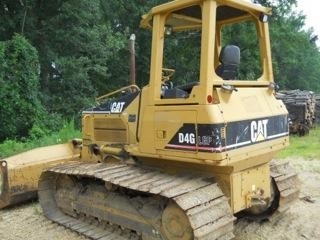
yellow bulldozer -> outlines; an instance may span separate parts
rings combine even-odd
[[[82,112],[82,140],[78,142],[80,154],[52,167],[45,166],[39,179],[38,192],[40,204],[46,217],[56,222],[93,239],[136,239],[197,240],[232,239],[234,222],[237,217],[246,217],[260,220],[287,209],[299,196],[298,176],[287,163],[277,163],[272,161],[276,153],[289,144],[288,113],[283,103],[275,98],[276,85],[273,78],[268,26],[271,9],[243,0],[175,0],[152,8],[142,19],[140,25],[152,31],[152,39],[149,83],[141,89],[133,84],[98,98],[97,105]],[[169,46],[185,44],[185,53],[193,52],[193,60],[199,64],[186,71],[178,71],[182,63],[186,63],[186,56],[183,52],[175,53]],[[237,46],[237,42],[230,42],[230,31],[237,31],[237,35],[255,36],[250,47]],[[193,42],[189,46],[186,41]]]

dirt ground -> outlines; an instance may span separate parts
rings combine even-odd
[[[244,240],[271,239],[275,240],[310,239],[320,239],[319,216],[320,218],[320,160],[306,160],[298,159],[289,160],[293,166],[297,169],[301,183],[301,188],[300,199],[292,206],[290,210],[285,213],[281,216],[274,219],[260,223],[246,221],[242,219],[237,221],[235,225],[235,240]],[[22,239],[35,240],[85,240],[88,239],[51,222],[42,216],[41,209],[37,202],[33,202],[11,208],[0,210],[0,239],[7,240],[18,240]]]

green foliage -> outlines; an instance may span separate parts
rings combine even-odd
[[[58,131],[62,128],[64,124],[64,120],[61,115],[57,114],[44,113],[40,115],[39,115],[34,123],[32,127],[29,131],[28,138],[32,140],[36,140],[44,137]]]
[[[10,156],[16,153],[20,153],[26,150],[28,150],[32,148],[32,147],[27,145],[26,143],[20,142],[13,140],[6,140],[0,144],[0,158],[4,158],[5,157]]]
[[[39,65],[37,51],[25,38],[19,35],[14,35],[13,39],[2,43],[0,49],[0,62],[1,66],[0,77],[0,118],[2,121],[0,132],[0,141],[1,141],[8,137],[23,137],[27,135],[28,131],[32,126],[36,118],[43,111],[39,98],[39,77],[38,79]]]
[[[299,157],[303,157],[305,159],[318,159],[320,155],[320,137],[319,139],[320,133],[320,126],[311,129],[309,135],[303,136],[304,137],[299,137],[295,135],[290,136],[290,146],[280,152],[277,156],[277,158]]]
[[[143,86],[147,84],[149,80],[150,54],[151,50],[151,32],[139,27],[141,16],[149,11],[153,7],[159,4],[168,2],[171,0],[134,0],[130,1],[124,0],[113,0],[109,1],[101,1],[101,5],[104,13],[104,20],[110,22],[110,25],[114,32],[122,36],[126,42],[130,34],[132,33],[136,34],[136,67],[137,83],[139,86]],[[128,67],[129,53],[126,46],[124,48],[107,60],[109,68],[111,69],[110,74],[110,78],[114,80],[120,80],[121,86],[127,85],[129,68]],[[191,66],[193,61],[188,61]]]
[[[76,122],[80,119],[80,111],[91,105],[95,97],[128,84],[129,71],[129,52],[127,48],[127,42],[131,33],[136,33],[136,68],[137,84],[142,86],[148,83],[151,46],[151,32],[138,27],[142,15],[158,4],[169,2],[171,0],[107,0],[61,0],[39,1],[1,0],[0,5],[0,81],[1,85],[0,98],[2,104],[0,111],[3,126],[0,130],[0,141],[6,138],[25,137],[30,135],[32,139],[37,139],[61,128],[64,118],[74,118]],[[263,5],[272,7],[273,14],[270,19],[271,44],[275,79],[281,88],[320,91],[320,61],[319,50],[312,38],[314,32],[304,30],[305,16],[292,10],[297,0],[258,0]],[[199,69],[198,57],[200,36],[193,35],[188,39],[180,39],[166,42],[165,65],[176,69],[175,78],[182,83],[197,78]],[[258,46],[252,33],[252,26],[244,24],[229,29],[224,33],[232,43],[239,45],[241,50],[240,78],[253,78],[260,75],[261,69],[258,63]]]
[[[6,157],[32,149],[36,147],[52,145],[66,142],[72,139],[81,137],[81,133],[75,125],[74,119],[69,121],[64,121],[62,128],[57,131],[48,133],[44,136],[41,128],[35,127],[31,130],[32,132],[31,137],[23,141],[11,140],[6,140],[0,144],[0,158]]]
[[[6,46],[5,42],[1,42],[0,40],[0,80],[3,79],[4,79],[6,66],[5,54],[5,50]]]
[[[62,113],[64,116],[69,117],[75,116],[84,106],[88,106],[93,99],[95,92],[88,76],[89,59],[85,57],[81,57],[77,58],[73,57],[61,57],[57,59],[56,66],[61,70],[61,75],[54,76],[52,80],[48,84],[50,91],[50,97],[45,96],[45,103],[49,112],[58,113]]]
[[[0,28],[0,36],[10,40],[14,32],[22,33],[38,49],[41,69],[40,82],[43,104],[50,113],[58,113],[70,118],[76,115],[80,109],[87,108],[97,95],[125,85],[128,76],[127,63],[123,64],[124,60],[128,55],[127,46],[128,32],[118,30],[114,25],[109,8],[106,13],[102,5],[106,1],[96,0],[89,1],[83,0],[63,0],[39,1],[33,0],[27,1],[5,0],[0,2],[0,21],[5,23],[5,27]]]
[[[45,105],[50,112],[57,112],[62,114],[67,117],[75,116],[79,110],[89,106],[97,94],[102,94],[118,85],[114,79],[110,79],[111,73],[113,69],[109,69],[108,60],[112,61],[112,57],[118,53],[121,49],[126,47],[126,39],[117,33],[110,27],[110,23],[103,18],[104,14],[101,9],[100,1],[70,0],[72,1],[62,1],[60,6],[58,14],[52,15],[49,19],[45,16],[38,16],[41,18],[42,30],[39,34],[44,37],[37,36],[37,32],[31,37],[39,48],[39,52],[42,60],[41,79],[42,90],[46,93],[43,97]],[[45,3],[41,7],[46,8]],[[46,46],[45,48],[39,46]]]
[[[304,24],[304,16],[299,15],[292,13],[289,17],[281,18],[271,22],[271,30],[270,28],[273,62],[275,79],[282,89],[300,89],[316,91],[320,92],[320,81],[319,77],[320,73],[320,55],[319,50],[315,43],[310,40],[312,37],[312,32],[306,32],[301,29]]]

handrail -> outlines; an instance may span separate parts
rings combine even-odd
[[[96,97],[96,101],[101,101],[101,100],[111,96],[112,95],[113,95],[126,90],[130,88],[132,88],[132,90],[135,90],[131,92],[140,91],[140,88],[136,85],[133,84],[133,85],[126,86],[114,91],[107,94],[101,96],[97,98]]]

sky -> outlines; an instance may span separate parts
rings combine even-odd
[[[303,14],[306,15],[306,21],[305,21],[307,29],[313,27],[314,31],[314,34],[319,36],[319,38],[320,40],[320,28],[319,13],[318,2],[314,0],[297,0],[298,5],[297,7],[298,11],[303,11]],[[318,41],[319,44],[319,40]]]

